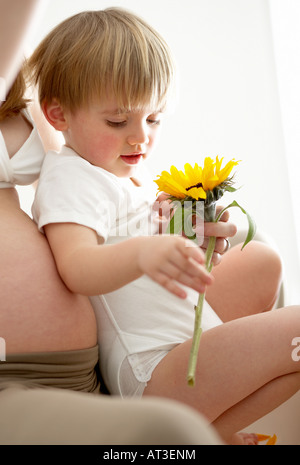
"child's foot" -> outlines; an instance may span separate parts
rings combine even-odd
[[[235,434],[234,434],[230,442],[230,445],[257,445],[258,443],[258,437],[256,434],[252,433],[237,433]]]

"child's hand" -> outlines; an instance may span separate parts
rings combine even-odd
[[[204,263],[204,253],[191,241],[180,236],[158,235],[159,236],[146,237],[142,238],[141,245],[138,252],[138,265],[141,271],[172,293],[181,298],[186,298],[186,293],[184,289],[177,284],[180,283],[191,288],[200,293],[205,292],[206,285],[212,284],[214,278],[205,270]]]

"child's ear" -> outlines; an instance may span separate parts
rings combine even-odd
[[[68,125],[65,116],[64,111],[59,102],[55,99],[54,99],[50,102],[44,101],[41,105],[42,110],[47,120],[56,130],[61,131],[66,131],[68,127]]]

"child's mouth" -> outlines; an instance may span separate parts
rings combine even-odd
[[[133,154],[125,155],[121,155],[121,159],[126,163],[130,165],[134,165],[138,163],[142,157],[143,156],[142,153],[135,153]]]

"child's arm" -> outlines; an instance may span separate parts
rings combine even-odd
[[[97,235],[94,230],[72,223],[58,223],[44,226],[60,275],[67,286],[73,292],[86,295],[104,294],[115,290],[123,286],[145,274],[174,294],[182,298],[186,298],[186,293],[177,283],[183,284],[200,292],[205,291],[205,286],[213,282],[213,277],[204,269],[204,255],[192,242],[178,236],[152,236],[132,238],[113,245],[99,244]]]

